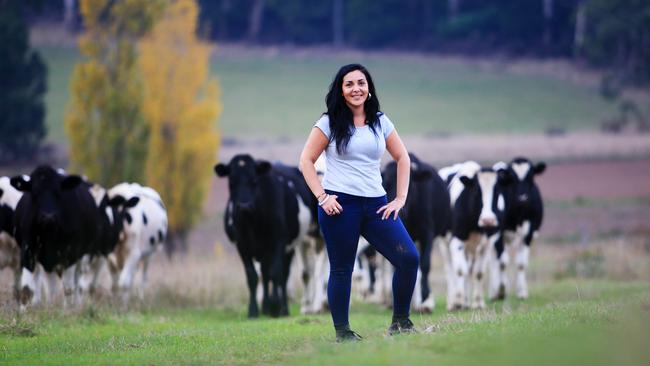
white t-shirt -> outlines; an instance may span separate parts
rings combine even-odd
[[[337,152],[335,140],[331,140],[325,151],[327,168],[323,180],[324,189],[365,197],[383,197],[386,193],[382,185],[380,166],[380,161],[386,147],[385,140],[394,130],[394,125],[385,114],[379,114],[380,130],[376,131],[377,135],[374,134],[370,126],[356,127],[347,146],[345,153],[341,155]],[[328,115],[324,114],[315,124],[329,139],[331,135]]]

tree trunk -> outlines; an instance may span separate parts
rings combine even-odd
[[[333,44],[336,47],[342,47],[344,40],[344,11],[343,0],[333,0],[332,17]]]
[[[259,34],[262,27],[264,9],[265,5],[265,0],[255,0],[251,9],[249,25],[248,38],[249,41],[254,43],[258,42]]]

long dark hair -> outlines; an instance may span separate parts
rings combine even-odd
[[[372,78],[366,68],[359,64],[350,64],[341,67],[334,78],[331,84],[326,97],[327,114],[329,118],[330,129],[331,133],[330,138],[330,143],[333,139],[336,143],[337,152],[340,154],[344,153],[354,130],[354,124],[352,112],[346,103],[342,90],[344,76],[353,71],[359,70],[364,74],[368,83],[368,89],[371,97],[364,102],[364,109],[366,117],[366,122],[370,127],[375,135],[377,135],[376,129],[379,124],[380,111],[380,107],[378,98]]]

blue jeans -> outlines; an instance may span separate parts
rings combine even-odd
[[[319,223],[325,240],[330,262],[330,276],[328,284],[328,299],[335,328],[349,325],[349,310],[352,272],[356,258],[356,252],[360,235],[364,238],[395,267],[392,285],[393,291],[393,317],[408,317],[411,299],[416,281],[419,262],[419,253],[400,219],[395,220],[391,218],[384,220],[375,212],[388,202],[386,196],[378,197],[363,197],[331,191],[326,192],[338,196],[337,200],[343,208],[342,213],[330,217],[320,207],[318,211]]]

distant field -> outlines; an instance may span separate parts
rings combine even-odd
[[[404,58],[399,55],[329,54],[325,51],[293,52],[254,50],[233,53],[228,47],[215,53],[212,66],[213,74],[220,80],[224,110],[219,122],[225,136],[288,137],[305,136],[312,124],[324,110],[324,96],[335,72],[343,63],[358,62],[365,64],[373,74],[383,110],[396,122],[401,134],[494,133],[514,133],[543,132],[551,127],[561,127],[571,131],[597,130],[602,119],[615,113],[615,107],[601,99],[597,91],[592,88],[536,74],[512,73],[495,68],[487,69],[476,64],[436,58],[416,57]],[[79,58],[78,53],[72,49],[47,46],[39,48],[49,67],[49,91],[47,97],[48,114],[47,121],[52,141],[65,142],[65,135],[62,129],[64,110],[69,94],[69,80],[74,64]]]

